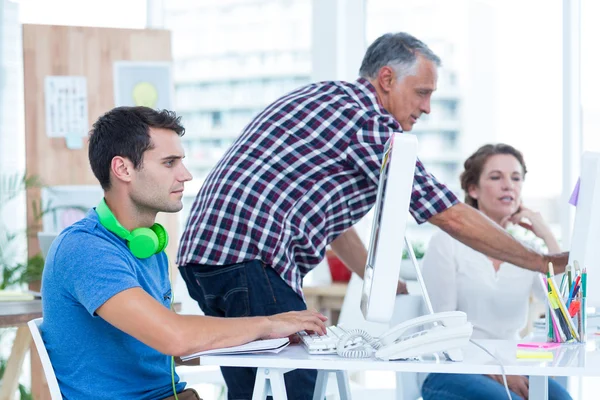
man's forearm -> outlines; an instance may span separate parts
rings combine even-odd
[[[552,262],[558,273],[564,271],[568,258],[568,254],[564,253],[557,255],[543,255],[521,244],[503,229],[477,210],[463,203],[460,203],[432,217],[429,222],[439,227],[456,239],[474,249],[491,257],[528,269],[545,273],[548,269],[548,262]]]
[[[367,260],[367,251],[362,241],[354,228],[350,228],[336,239],[330,244],[332,249],[341,261],[351,270],[356,273],[363,279],[365,265]]]

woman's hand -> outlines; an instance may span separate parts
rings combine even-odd
[[[510,390],[520,396],[526,400],[528,399],[529,391],[529,382],[528,377],[515,375],[506,376],[508,386]],[[486,375],[496,381],[502,385],[504,385],[502,375]]]
[[[505,222],[510,222],[514,224],[519,225],[529,230],[544,241],[548,249],[549,253],[560,253],[561,251],[560,247],[556,239],[540,213],[531,210],[521,205],[518,211],[512,215],[504,218],[501,222],[504,227]]]
[[[529,209],[523,206],[521,206],[518,211],[510,216],[504,218],[502,222],[504,223],[509,222],[520,226],[533,232],[538,238],[544,239],[550,235],[552,235],[550,229],[540,213]]]

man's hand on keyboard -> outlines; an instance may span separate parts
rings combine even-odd
[[[408,294],[407,286],[405,282],[402,281],[398,281],[397,292],[397,294]]]
[[[278,314],[266,317],[272,325],[269,328],[269,332],[265,338],[270,339],[288,337],[300,331],[313,331],[320,335],[325,335],[327,331],[324,322],[328,318],[316,311],[312,310],[306,310],[304,311],[295,311]]]

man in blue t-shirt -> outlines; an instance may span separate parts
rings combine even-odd
[[[43,313],[44,319],[41,330],[63,397],[69,399],[168,399],[177,397],[181,400],[199,398],[195,392],[185,388],[174,371],[171,356],[179,356],[213,348],[233,346],[262,338],[285,337],[302,330],[312,330],[323,335],[325,317],[314,311],[292,312],[272,316],[230,319],[179,315],[170,310],[171,290],[168,274],[168,262],[164,250],[168,241],[167,233],[155,220],[157,212],[176,212],[181,210],[184,183],[192,178],[182,162],[184,155],[180,137],[184,134],[184,129],[173,112],[157,111],[144,107],[118,107],[98,119],[90,132],[89,155],[91,167],[104,191],[104,200],[80,221],[65,229],[53,243],[47,257],[42,282]]]

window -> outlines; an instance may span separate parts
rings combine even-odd
[[[562,2],[528,1],[457,0],[450,2],[442,0],[367,0],[367,44],[385,32],[398,32],[398,27],[422,40],[443,59],[439,72],[438,89],[432,98],[432,113],[416,125],[413,132],[419,136],[421,154],[426,167],[451,188],[456,188],[464,159],[485,143],[504,142],[514,146],[523,152],[529,171],[524,191],[524,204],[541,212],[558,234],[559,228],[558,202],[561,194],[562,100],[562,55],[560,50],[562,18]],[[428,238],[430,233],[424,225],[410,234]],[[531,29],[531,20],[536,20],[536,29]],[[457,196],[462,199],[463,194],[458,191]]]

